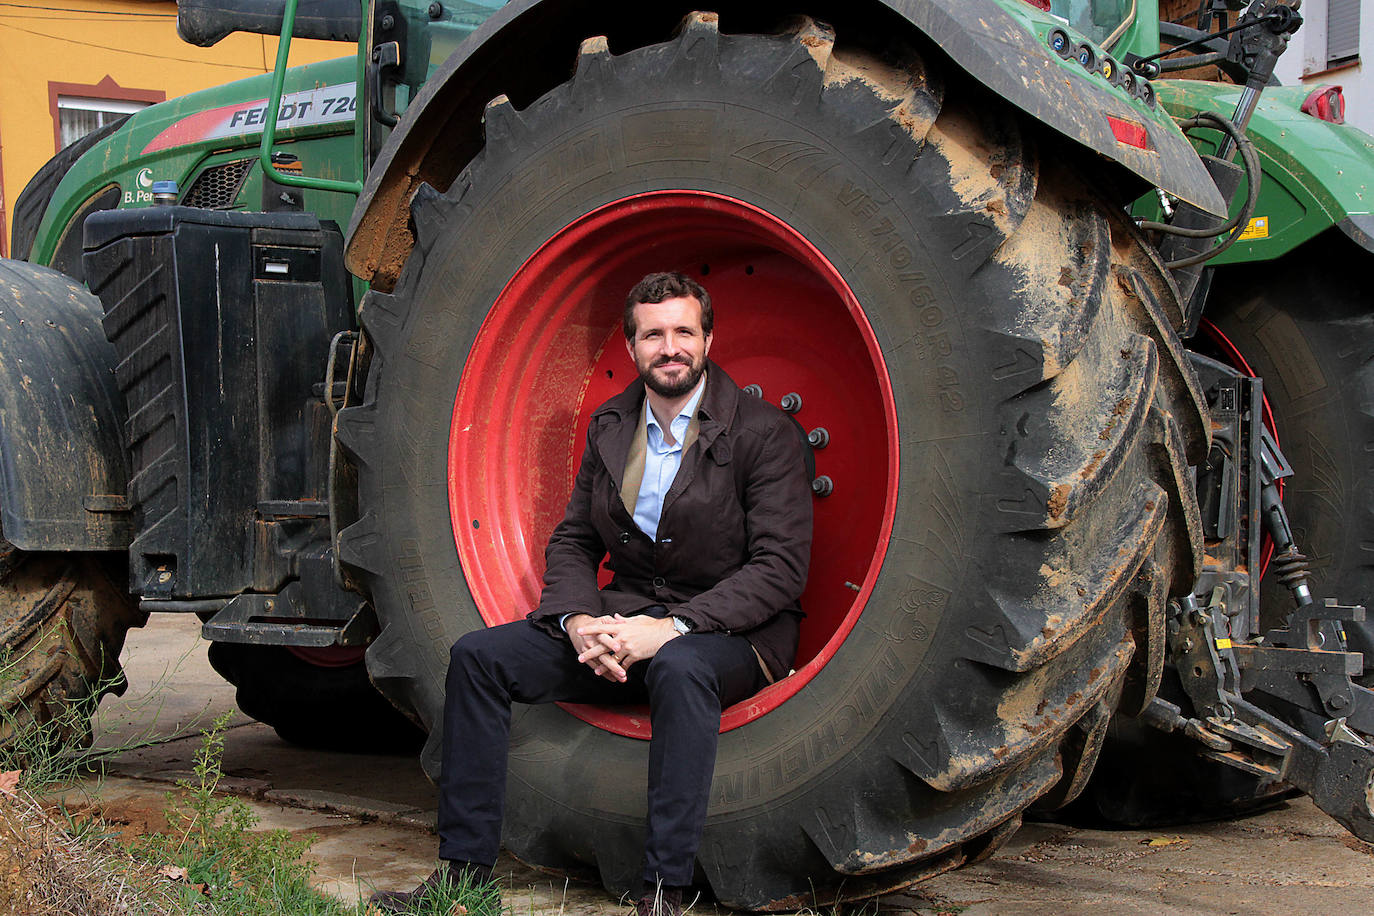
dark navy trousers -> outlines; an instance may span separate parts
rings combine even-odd
[[[577,659],[567,635],[554,636],[525,620],[466,634],[453,645],[446,685],[443,753],[438,822],[441,859],[493,865],[498,855],[504,804],[512,702],[532,704],[559,701],[602,704],[649,703],[652,731],[647,778],[648,808],[644,877],[647,884],[686,885],[692,883],[695,858],[704,826],[718,742],[721,709],[750,696],[767,684],[759,661],[746,638],[719,633],[690,634],[668,641],[654,658],[630,666],[627,684],[613,683],[597,676]]]

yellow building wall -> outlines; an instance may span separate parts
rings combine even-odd
[[[199,48],[182,42],[175,32],[176,4],[167,0],[5,0],[0,6],[0,148],[0,204],[5,216],[0,231],[0,256],[9,254],[14,199],[38,170],[56,153],[49,87],[51,82],[94,85],[111,80],[122,90],[160,91],[170,98],[273,70],[278,44],[276,37],[245,34],[232,34],[212,48]],[[291,65],[353,55],[357,46],[344,43],[292,40]]]

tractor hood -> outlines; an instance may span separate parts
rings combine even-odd
[[[29,260],[51,264],[59,246],[80,248],[78,215],[102,209],[151,206],[153,181],[173,180],[184,193],[208,155],[234,149],[244,156],[254,156],[260,139],[272,74],[266,73],[180,97],[148,107],[130,116],[120,127],[81,156],[58,185],[37,230]],[[353,130],[357,102],[355,58],[349,57],[288,69],[278,134],[282,143]],[[344,164],[350,176],[355,166]]]

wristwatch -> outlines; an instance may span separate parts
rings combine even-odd
[[[671,619],[674,629],[681,635],[686,635],[692,632],[694,626],[692,622],[681,617],[676,616],[672,616]]]

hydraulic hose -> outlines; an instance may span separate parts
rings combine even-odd
[[[1204,252],[1175,261],[1167,262],[1165,266],[1170,269],[1191,266],[1214,258],[1232,246],[1244,231],[1257,204],[1259,193],[1261,165],[1252,141],[1229,119],[1215,112],[1198,112],[1178,124],[1184,132],[1201,127],[1209,127],[1223,132],[1240,152],[1247,182],[1247,197],[1245,203],[1235,215],[1219,226],[1191,229],[1153,221],[1141,221],[1141,229],[1190,238],[1210,238],[1231,233],[1222,243]]]

